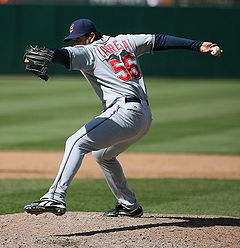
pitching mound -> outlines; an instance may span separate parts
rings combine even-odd
[[[108,247],[121,248],[126,247],[143,248],[158,247],[191,247],[195,247],[199,248],[204,247],[216,247],[220,248],[233,247],[240,247],[240,218],[213,216],[191,216],[147,214],[140,218],[131,218],[127,217],[111,218],[103,217],[101,213],[68,212],[64,216],[58,217],[51,214],[44,214],[37,216],[26,214],[17,214],[0,216],[1,221],[0,228],[0,247],[7,247],[12,248],[19,247],[23,248],[36,247],[82,247],[86,248],[91,247],[99,247],[103,248]]]

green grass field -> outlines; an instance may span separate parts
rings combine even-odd
[[[146,78],[150,102],[153,112],[153,123],[150,132],[139,142],[131,147],[128,151],[137,152],[232,154],[236,155],[240,153],[240,80],[166,79]],[[33,76],[0,76],[0,130],[1,134],[0,145],[0,150],[63,150],[66,138],[78,129],[89,120],[101,112],[101,106],[90,86],[80,77],[52,77],[47,85]],[[169,214],[208,214],[232,216],[240,217],[240,211],[239,180],[187,179],[130,179],[129,184],[136,193],[146,212]],[[102,179],[76,179],[70,187],[67,202],[70,211],[104,211],[113,206],[114,200],[105,183]],[[5,179],[0,181],[0,214],[20,212],[25,204],[36,199],[46,192],[52,181],[44,179],[25,180]]]
[[[146,78],[151,106],[153,113],[153,122],[150,132],[139,142],[131,147],[128,151],[143,152],[198,153],[240,154],[240,80],[218,80],[168,79]],[[70,135],[95,116],[101,112],[101,105],[90,86],[82,77],[52,77],[47,85],[33,76],[6,77],[0,76],[0,114],[1,118],[0,127],[1,133],[0,150],[62,150],[66,139]]]
[[[209,215],[216,215],[240,217],[240,209],[239,180],[225,180],[203,179],[128,179],[129,185],[137,195],[139,201],[143,207],[145,212],[150,213],[173,214],[186,214]],[[75,179],[70,187],[66,201],[69,211],[97,211],[102,212],[113,207],[115,201],[106,184],[103,179]],[[0,209],[0,214],[9,214],[23,211],[23,206],[28,203],[36,200],[47,191],[53,180],[45,179],[24,180],[14,179],[9,180],[0,180],[0,185],[1,191],[0,196],[1,200]]]

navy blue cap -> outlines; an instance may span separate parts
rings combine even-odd
[[[75,21],[71,24],[69,31],[70,31],[69,37],[68,35],[63,41],[66,42],[76,38],[78,38],[92,32],[96,32],[96,28],[94,23],[91,20],[87,19],[79,19]]]

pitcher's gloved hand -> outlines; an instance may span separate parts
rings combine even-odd
[[[48,80],[48,76],[47,73],[49,64],[52,60],[54,53],[55,52],[51,50],[46,48],[41,48],[30,46],[26,48],[24,56],[24,62],[26,65],[26,71],[32,72],[33,73],[42,79],[46,81]]]

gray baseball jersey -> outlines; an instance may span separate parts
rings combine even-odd
[[[81,70],[82,74],[85,76],[92,86],[101,100],[104,107],[110,106],[115,99],[125,96],[134,96],[147,101],[147,94],[141,70],[138,61],[138,57],[146,53],[151,53],[153,48],[154,40],[154,35],[149,35],[144,34],[140,35],[119,35],[115,37],[105,36],[101,39],[96,41],[91,44],[83,46],[67,47],[66,48],[69,52],[71,58],[70,70]]]
[[[151,53],[153,48],[154,40],[154,35],[119,35],[115,37],[103,36],[103,38],[88,45],[81,46],[67,47],[70,57],[70,70],[80,70],[90,83],[101,100],[105,109],[103,113],[94,118],[67,139],[64,155],[59,171],[54,182],[47,193],[42,197],[64,201],[70,183],[80,166],[84,157],[87,153],[91,152],[102,170],[109,187],[119,203],[130,209],[136,209],[139,205],[134,194],[129,188],[121,166],[116,157],[134,143],[146,134],[151,124],[151,111],[148,105],[147,97],[147,93],[142,74],[137,57],[145,53]],[[129,102],[125,99],[131,98],[133,101]]]

